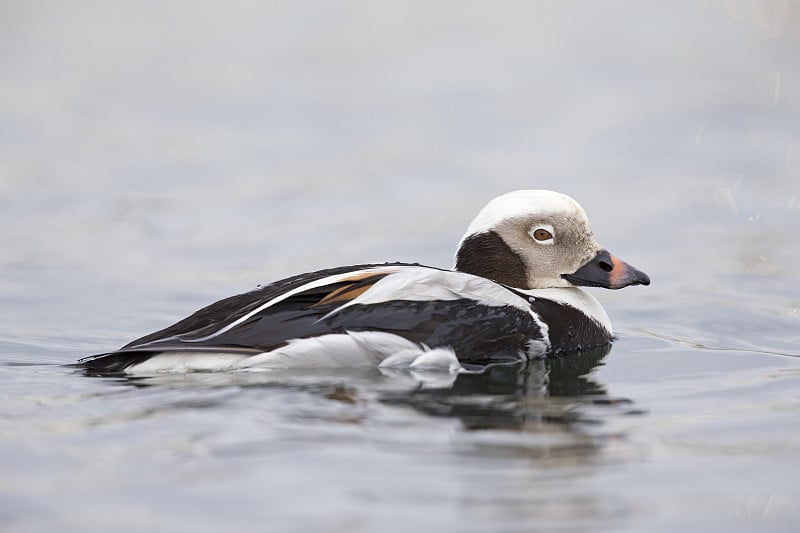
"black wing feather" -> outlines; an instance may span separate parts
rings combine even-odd
[[[331,276],[364,269],[378,267],[405,266],[420,266],[415,264],[394,262],[396,263],[364,264],[332,268],[306,273],[283,279],[251,291],[226,298],[211,304],[197,311],[191,315],[168,327],[137,339],[125,345],[123,349],[144,345],[155,341],[178,336],[186,336],[190,335],[198,338],[208,335],[221,328],[226,324],[233,322],[272,299],[306,284]]]

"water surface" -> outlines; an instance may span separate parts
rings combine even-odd
[[[800,229],[800,12],[791,1],[730,1],[466,4],[462,2],[227,3],[45,2],[5,2],[0,25],[0,366],[0,525],[4,531],[214,531],[218,530],[333,531],[588,531],[760,530],[795,531],[800,512]],[[519,188],[550,188],[570,194],[585,206],[601,243],[652,276],[652,286],[593,292],[605,305],[619,336],[610,352],[491,369],[481,375],[429,376],[361,371],[163,376],[144,379],[96,378],[66,366],[83,355],[114,349],[218,299],[300,271],[372,261],[405,260],[446,267],[468,222],[490,197]]]

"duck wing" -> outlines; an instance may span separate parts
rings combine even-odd
[[[387,274],[393,271],[390,267],[419,266],[406,263],[385,263],[383,264],[364,264],[338,267],[298,275],[283,279],[262,287],[217,301],[197,311],[191,315],[168,327],[137,339],[124,346],[123,349],[143,346],[153,342],[176,338],[191,338],[208,336],[273,301],[295,291],[303,286],[316,285],[323,279],[321,286],[315,288],[317,294],[326,295],[326,286],[332,285],[336,286],[339,277],[350,275],[357,277],[368,272],[384,270]],[[331,283],[323,282],[328,278],[333,279]],[[310,293],[306,298],[313,297]]]
[[[136,340],[117,351],[84,358],[77,363],[84,368],[101,372],[117,372],[145,361],[159,353],[198,354],[223,354],[235,363],[251,356],[276,351],[299,339],[326,339],[331,341],[364,332],[385,334],[380,341],[390,341],[380,349],[391,351],[411,344],[428,348],[445,347],[452,350],[462,362],[479,364],[517,359],[530,350],[530,341],[543,340],[542,327],[531,314],[527,301],[518,294],[488,280],[468,274],[403,263],[372,264],[330,269],[288,278],[259,289],[222,300],[204,308],[174,325]]]

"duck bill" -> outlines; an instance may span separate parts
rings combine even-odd
[[[612,255],[607,250],[601,249],[592,259],[571,274],[563,274],[562,277],[574,285],[583,286],[602,287],[612,289],[620,289],[632,285],[650,285],[650,279],[648,275]]]

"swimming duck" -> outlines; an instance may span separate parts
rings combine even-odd
[[[444,369],[452,371],[494,363],[563,355],[609,345],[613,338],[611,323],[598,301],[579,286],[614,288],[650,283],[649,277],[599,246],[583,208],[565,194],[544,190],[519,190],[492,199],[472,221],[457,248],[454,267],[445,269],[410,263],[360,264],[304,273],[215,302],[171,326],[138,339],[115,351],[81,359],[77,364],[90,372],[140,374],[167,372],[247,370],[308,367],[343,367],[368,364],[390,369]]]

